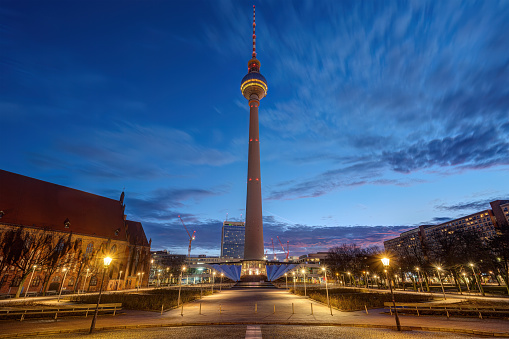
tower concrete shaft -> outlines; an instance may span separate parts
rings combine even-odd
[[[244,257],[245,260],[263,260],[264,254],[262,208],[261,181],[260,158],[259,135],[258,106],[260,102],[256,94],[251,94],[251,98],[249,101],[250,111],[249,134],[248,167],[247,195],[246,202],[245,238]]]
[[[245,234],[244,260],[264,260],[263,224],[262,215],[262,207],[261,184],[260,161],[259,132],[258,109],[261,99],[265,97],[267,93],[267,81],[260,72],[261,63],[256,57],[255,7],[253,5],[253,47],[252,58],[248,63],[248,72],[241,81],[241,91],[244,97],[248,100],[250,108],[249,137],[247,190],[246,207]]]

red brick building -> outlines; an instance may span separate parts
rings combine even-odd
[[[98,290],[102,276],[105,272],[104,289],[115,289],[134,288],[138,285],[147,285],[150,265],[150,242],[146,238],[141,222],[126,220],[123,192],[118,200],[108,198],[24,176],[6,171],[0,170],[0,294],[15,294],[19,289],[22,295],[26,292],[30,283],[29,292],[64,291],[91,291]],[[106,272],[102,264],[104,256],[111,256],[113,259]]]

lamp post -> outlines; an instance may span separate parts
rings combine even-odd
[[[483,296],[485,296],[484,290],[483,289],[479,282],[479,281],[474,269],[474,264],[471,263],[470,265],[471,267],[476,280],[477,286],[478,284],[479,289]]]
[[[213,274],[212,285],[211,289],[212,293],[213,294],[215,279],[216,272],[214,270]]]
[[[183,266],[180,274],[179,283],[179,288],[178,299],[177,308],[180,305],[181,297],[182,278],[183,272],[187,269],[185,268],[187,267]]]
[[[136,285],[138,286],[136,286],[139,291],[140,283],[140,272],[138,272],[137,275],[137,283]]]
[[[119,279],[117,286],[116,285],[116,290],[118,290],[118,286],[119,286],[121,282],[121,278],[123,271],[120,271],[119,273],[119,277],[118,281]]]
[[[339,286],[339,273],[336,272],[336,282]]]
[[[57,299],[57,302],[59,302],[61,295],[63,287],[65,280],[68,270],[67,268],[63,268],[64,273],[65,271],[61,286],[60,287],[59,295]]]
[[[418,278],[420,283],[421,289],[421,291],[424,292],[422,281],[420,274],[420,269],[421,268],[417,267],[416,268],[418,274]]]
[[[393,293],[391,281],[389,279],[389,274],[386,270],[386,273],[390,289],[392,299],[393,303],[395,318],[397,329],[399,331],[401,331],[401,328],[399,318],[397,312],[396,306],[395,304],[394,293]],[[388,258],[382,258],[381,260],[383,264],[383,266],[387,268],[387,270],[388,270],[390,263],[390,259]]]
[[[293,277],[294,293],[295,295],[296,291],[296,281],[295,272],[292,272]]]
[[[351,278],[351,273],[349,272],[347,272],[347,274],[349,278],[349,282],[350,286],[352,285]]]
[[[303,275],[304,285],[304,287],[305,296],[307,296],[306,285],[306,281],[305,274],[306,272],[304,268],[302,271]]]
[[[220,287],[220,291],[221,293],[222,285],[222,280],[224,275],[225,274],[221,273]]]
[[[170,286],[172,282],[172,275],[170,272],[169,285],[167,286]]]
[[[322,267],[322,269],[324,273],[324,278],[326,286],[327,305],[329,308],[330,306],[328,290],[327,273],[326,267]]]
[[[90,334],[92,333],[95,327],[96,320],[97,318],[100,301],[101,297],[104,279],[105,276],[107,272],[107,270],[113,258],[109,257],[105,257],[104,260],[104,271],[101,282],[100,289],[97,302],[96,309],[92,321],[89,333]]]
[[[140,288],[143,288],[143,277],[145,272],[141,272],[141,275]]]
[[[436,267],[438,275],[438,276],[441,286],[443,292],[444,300],[446,300],[446,297],[443,285],[441,278],[440,271],[441,271],[441,267],[437,266],[439,267]]]
[[[285,273],[285,286],[286,290],[288,290],[287,277],[287,273]]]
[[[37,266],[38,265],[34,265],[33,267],[33,271],[26,290],[24,298],[25,297],[26,299],[27,295],[32,279],[35,272],[35,270]]]

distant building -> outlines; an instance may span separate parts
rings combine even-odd
[[[223,223],[221,241],[221,258],[229,258],[242,259],[244,255],[245,231],[245,226],[244,222],[238,222],[224,221]]]
[[[479,236],[481,240],[486,241],[496,236],[498,231],[509,226],[509,200],[498,200],[490,203],[492,209],[484,210],[465,216],[436,225],[426,225],[401,233],[399,237],[385,241],[384,244],[385,250],[402,256],[411,255],[419,257],[423,256],[432,259],[434,251],[440,247],[440,239],[450,236],[459,231],[470,231]]]

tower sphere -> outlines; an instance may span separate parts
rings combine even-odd
[[[246,99],[250,100],[252,94],[256,94],[259,100],[266,96],[268,88],[266,79],[264,77],[259,71],[260,67],[260,61],[253,57],[248,63],[248,68],[249,70],[247,75],[245,75],[241,82],[241,91],[243,95]]]
[[[267,93],[267,89],[268,89],[266,80],[262,74],[253,72],[248,74],[242,79],[241,86],[241,90],[243,95],[246,99],[250,100],[252,94],[256,94],[259,100],[263,98]]]

